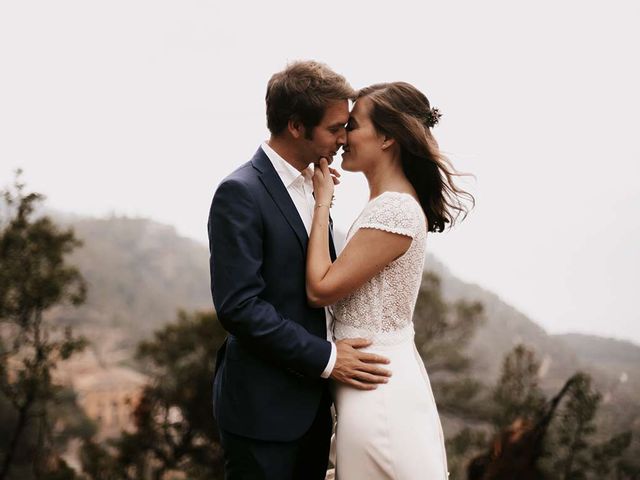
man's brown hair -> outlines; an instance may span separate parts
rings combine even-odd
[[[272,135],[278,135],[286,128],[289,120],[300,121],[305,128],[307,137],[310,138],[312,129],[320,123],[326,108],[330,102],[355,98],[356,93],[344,77],[331,70],[327,65],[314,61],[297,61],[288,65],[284,70],[273,75],[268,83],[266,95],[267,125]]]

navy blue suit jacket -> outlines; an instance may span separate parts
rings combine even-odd
[[[238,435],[268,441],[292,441],[302,436],[314,420],[327,381],[320,377],[330,358],[331,346],[326,339],[326,320],[323,308],[313,308],[308,305],[305,288],[306,249],[308,238],[305,227],[285,187],[266,154],[259,148],[252,159],[223,180],[214,194],[208,224],[212,296],[219,320],[229,334],[225,343],[219,351],[214,379],[214,414],[220,428]],[[336,251],[331,243],[332,259]]]

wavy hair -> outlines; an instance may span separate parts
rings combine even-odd
[[[431,131],[431,127],[436,124],[440,116],[438,109],[432,109],[427,97],[412,85],[404,82],[374,84],[359,91],[356,100],[365,97],[371,100],[372,106],[369,116],[377,131],[394,139],[401,147],[401,159],[404,172],[416,191],[428,222],[428,231],[442,232],[449,223],[449,228],[455,224],[461,214],[464,219],[475,203],[474,196],[454,184],[454,177],[465,175],[457,172],[446,157],[439,150],[438,145]],[[472,205],[469,209],[467,202]]]

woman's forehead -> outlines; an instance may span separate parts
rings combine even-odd
[[[351,111],[351,115],[357,118],[360,118],[367,115],[367,113],[370,107],[371,100],[366,97],[362,97],[356,101]]]

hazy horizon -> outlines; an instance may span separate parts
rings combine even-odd
[[[433,134],[459,170],[473,173],[477,180],[465,182],[479,202],[469,218],[449,233],[428,235],[428,248],[458,277],[491,290],[552,333],[569,331],[591,333],[640,343],[640,314],[635,301],[640,280],[640,147],[635,140],[640,108],[640,68],[634,60],[640,40],[640,3],[618,0],[606,4],[544,1],[527,6],[505,1],[456,4],[396,2],[391,6],[359,1],[344,4],[334,1],[304,6],[290,1],[267,4],[143,1],[89,3],[78,0],[52,3],[41,1],[0,3],[0,188],[11,183],[14,169],[23,167],[28,188],[48,195],[47,207],[82,215],[101,216],[113,213],[147,217],[176,227],[180,234],[206,243],[206,218],[213,190],[223,177],[249,158],[267,135],[264,114],[264,91],[269,77],[291,60],[310,57],[324,62],[347,77],[355,88],[380,81],[405,80],[423,90],[444,115]],[[336,226],[345,232],[368,198],[367,185],[359,175],[344,173],[333,212]]]

